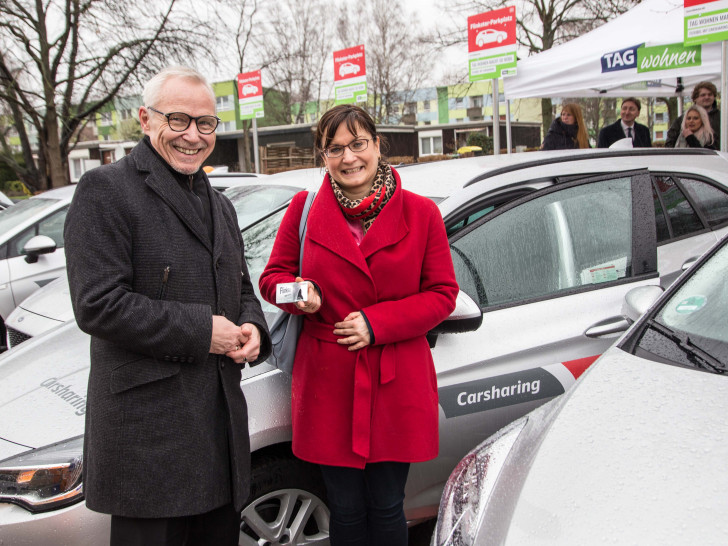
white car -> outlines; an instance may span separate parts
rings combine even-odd
[[[634,287],[670,285],[686,263],[712,246],[728,229],[728,155],[708,150],[649,150],[540,152],[494,157],[478,157],[400,167],[403,187],[436,200],[443,215],[461,293],[455,313],[429,334],[437,375],[440,410],[440,454],[437,459],[413,465],[406,489],[405,514],[412,523],[435,517],[444,483],[459,460],[484,438],[568,390],[584,370],[629,326],[620,312],[625,295]],[[0,406],[4,411],[0,429],[0,477],[22,466],[30,477],[35,469],[60,468],[80,457],[88,361],[88,338],[70,321],[14,348],[0,359]],[[248,401],[252,460],[252,494],[241,518],[242,543],[327,543],[328,516],[324,490],[316,468],[292,457],[290,446],[290,379],[265,363],[243,372],[241,386]],[[44,544],[41,535],[53,531],[54,544],[80,546],[100,543],[108,534],[108,518],[88,512],[82,501],[82,484],[69,478],[47,494],[38,482],[0,482],[0,539],[10,543]],[[246,256],[254,287],[268,259],[284,211],[282,207],[244,230]],[[295,177],[303,187],[319,187],[324,171],[313,169],[271,176],[270,181],[282,184]],[[265,303],[264,309],[271,318],[277,309]]]
[[[348,62],[341,64],[339,70],[339,76],[343,77],[350,74],[354,75],[359,73],[361,69],[358,65]]]
[[[502,43],[509,36],[506,32],[494,29],[489,28],[479,32],[476,37],[476,44],[480,47],[488,43]]]
[[[5,320],[17,305],[36,290],[57,278],[65,269],[65,254],[63,242],[63,228],[67,211],[76,186],[68,186],[63,188],[48,191],[20,202],[0,211],[0,330],[5,340]]]
[[[243,96],[251,95],[255,95],[259,93],[259,89],[257,86],[250,84],[244,84],[243,88],[242,89]]]
[[[8,207],[13,205],[14,204],[12,200],[7,197],[3,192],[0,192],[0,210]]]
[[[725,517],[728,450],[728,376],[728,236],[687,271],[632,328],[589,369],[570,392],[506,427],[467,455],[453,471],[443,494],[434,542],[438,546],[505,545],[685,544],[728,545],[728,522]],[[627,294],[626,315],[638,317],[661,290],[643,286]]]

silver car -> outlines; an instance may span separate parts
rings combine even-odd
[[[728,543],[728,524],[725,517],[725,500],[728,487],[728,448],[723,435],[728,432],[728,325],[724,317],[728,306],[728,236],[675,283],[629,332],[600,358],[570,392],[506,427],[466,456],[452,474],[443,493],[435,539],[437,546],[493,545],[676,544],[722,545]],[[656,297],[650,286],[630,291],[626,304],[627,315],[636,316]]]
[[[20,202],[0,211],[0,332],[5,340],[5,320],[17,305],[36,290],[58,277],[65,269],[65,252],[63,246],[63,227],[66,215],[75,187],[69,186],[62,188],[48,191]]]
[[[405,504],[408,520],[415,522],[435,517],[444,482],[463,455],[494,432],[569,389],[581,373],[629,326],[620,314],[623,297],[634,287],[671,283],[690,260],[707,250],[728,228],[728,156],[713,151],[673,150],[592,151],[577,153],[536,153],[494,158],[480,157],[403,167],[399,170],[405,188],[436,199],[444,216],[461,293],[455,313],[429,335],[438,377],[440,404],[440,455],[436,460],[412,465]],[[43,463],[52,466],[80,460],[80,448],[74,444],[59,452],[62,443],[83,434],[83,407],[88,369],[88,340],[70,322],[16,348],[0,360],[0,403],[8,417],[0,425],[0,473],[18,466],[34,468],[27,458],[46,446]],[[264,364],[243,372],[242,388],[249,402],[254,489],[241,524],[241,543],[299,544],[327,540],[328,515],[322,486],[315,468],[295,459],[290,452],[289,378]],[[18,484],[0,485],[0,536],[15,544],[34,544],[35,534],[25,532],[28,526],[53,527],[57,544],[94,544],[105,539],[109,519],[86,511],[78,481],[60,483],[40,510],[27,500],[41,494],[29,485],[19,497]],[[244,231],[249,269],[255,283],[266,262],[284,211],[279,210]],[[292,177],[320,181],[321,170],[272,176],[269,180],[281,183]]]

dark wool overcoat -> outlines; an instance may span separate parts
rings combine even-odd
[[[90,510],[130,517],[171,517],[203,513],[233,501],[239,509],[249,494],[250,461],[247,409],[240,385],[242,367],[227,357],[209,354],[213,314],[223,315],[238,324],[249,322],[258,325],[263,343],[259,361],[266,359],[270,345],[265,319],[250,282],[243,254],[243,243],[232,203],[207,184],[214,235],[210,237],[205,224],[164,162],[143,142],[121,161],[86,172],[79,183],[66,220],[65,241],[69,282],[75,316],[80,328],[91,335],[91,355],[84,449],[84,493]]]
[[[436,375],[426,333],[453,312],[458,290],[444,224],[438,208],[431,200],[403,190],[396,172],[397,188],[357,247],[326,175],[310,211],[303,257],[303,277],[319,285],[324,300],[318,313],[306,314],[294,364],[292,394],[293,451],[296,456],[314,463],[361,468],[367,463],[385,461],[416,462],[436,458],[438,451],[438,399]],[[261,295],[273,304],[276,283],[291,282],[299,271],[299,249],[298,228],[306,192],[296,195],[281,224],[266,270],[260,278]],[[356,310],[365,313],[374,335],[374,343],[356,352],[336,343],[334,324]],[[291,304],[280,306],[290,312],[300,312]]]
[[[619,119],[614,123],[606,126],[601,129],[598,136],[597,148],[607,148],[617,141],[627,137],[621,125],[621,120]],[[652,144],[649,127],[636,122],[635,121],[634,128],[633,147],[637,148],[644,147],[651,147]]]

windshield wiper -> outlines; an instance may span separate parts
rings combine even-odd
[[[692,342],[690,338],[687,334],[675,331],[651,318],[647,323],[654,330],[671,340],[688,355],[697,366],[710,371],[721,374],[725,373],[728,369],[723,363]]]

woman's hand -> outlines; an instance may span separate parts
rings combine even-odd
[[[314,313],[318,311],[321,305],[321,298],[319,293],[314,284],[308,281],[304,281],[304,279],[300,277],[296,277],[295,282],[300,283],[307,282],[308,286],[307,293],[307,300],[296,302],[296,306],[301,310],[307,313]]]
[[[682,130],[682,135],[686,138],[689,136],[693,135],[693,133],[690,129],[686,128]]]
[[[334,335],[347,336],[337,340],[337,343],[344,345],[349,345],[348,351],[356,351],[370,344],[371,340],[368,326],[364,318],[359,311],[351,313],[340,322],[335,323]]]

